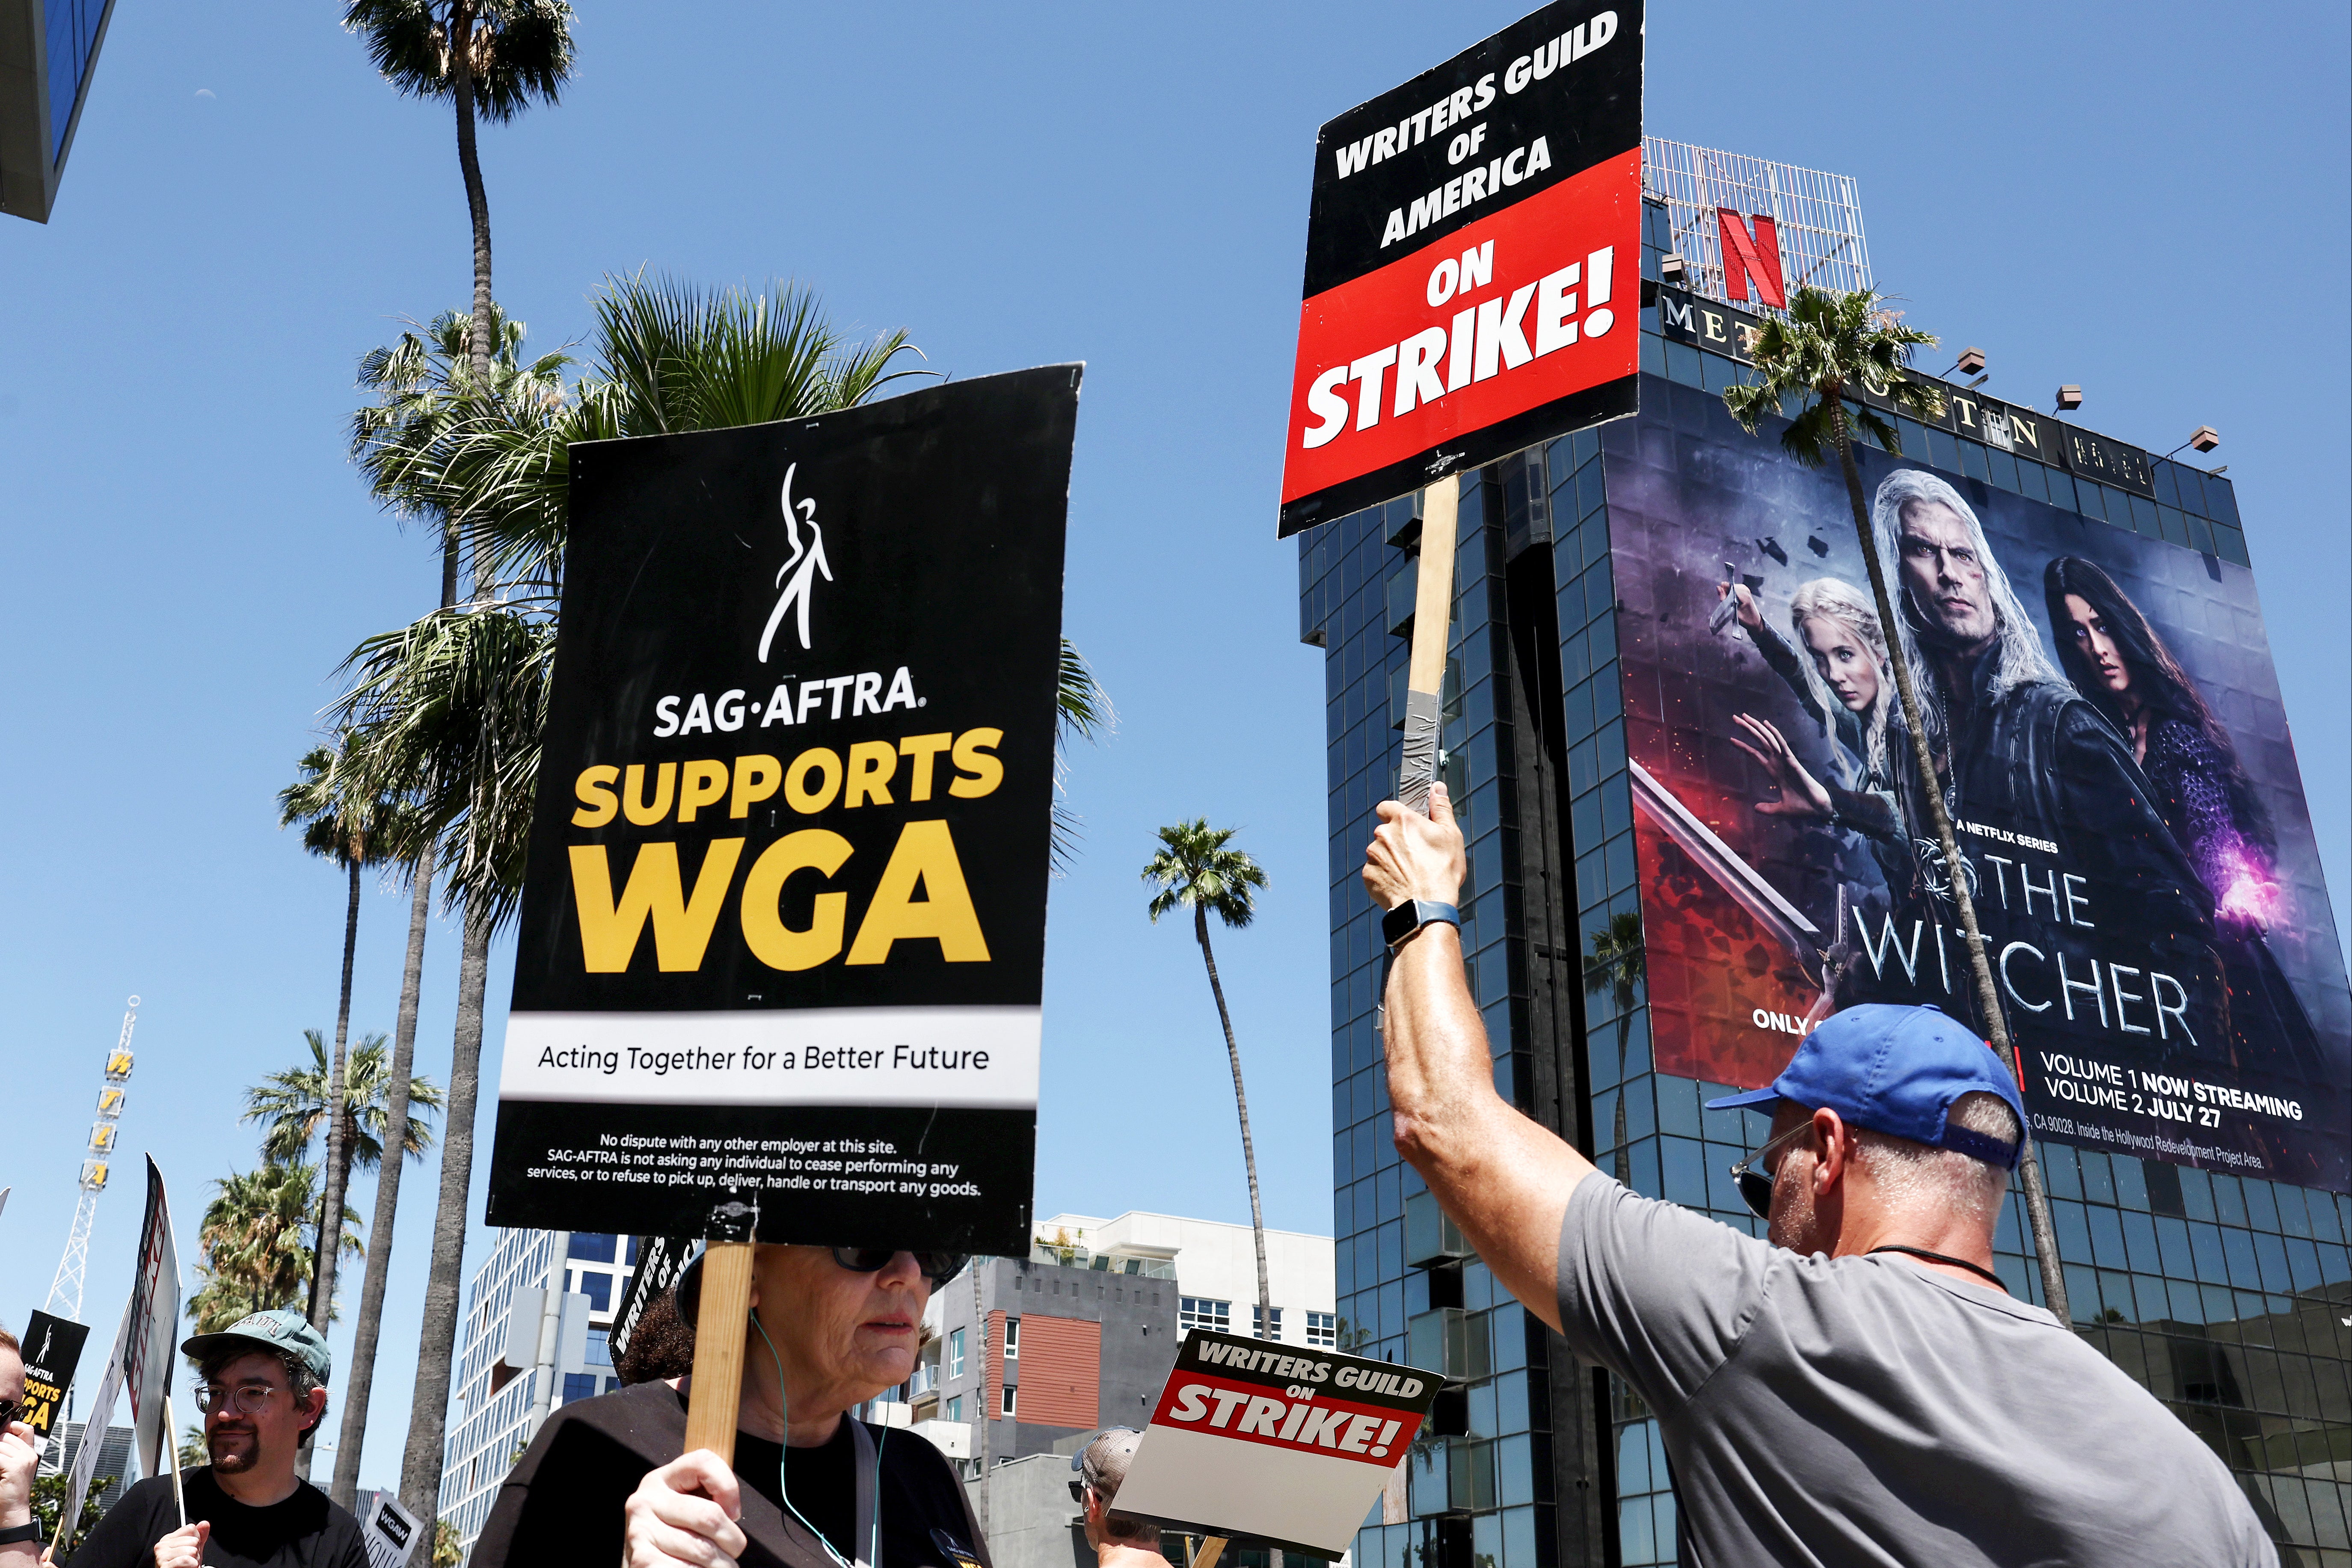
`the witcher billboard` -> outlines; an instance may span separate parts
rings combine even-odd
[[[2116,1152],[2346,1191],[2352,1003],[2251,571],[1927,464],[1863,447],[1862,479],[1962,860],[2012,1031],[2037,1133]],[[1748,1088],[1772,1080],[1813,1017],[1856,1000],[1924,1001],[1972,1019],[1974,994],[1946,865],[1934,842],[1846,490],[1836,466],[1808,469],[1782,451],[1777,421],[1747,437],[1712,393],[1658,385],[1660,408],[1609,433],[1609,503],[1656,1063],[1661,1070]]]

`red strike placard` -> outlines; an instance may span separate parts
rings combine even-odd
[[[1303,302],[1282,489],[1285,504],[1427,453],[1437,472],[1449,471],[1448,446],[1637,372],[1639,328],[1639,153],[1629,151]]]

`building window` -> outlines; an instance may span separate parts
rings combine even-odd
[[[1252,1304],[1252,1336],[1259,1339],[1278,1341],[1281,1337],[1283,1310],[1278,1307],[1268,1309]],[[1266,1320],[1270,1311],[1271,1328],[1269,1332]]]
[[[1019,1338],[1020,1320],[1016,1317],[1008,1317],[1005,1325],[1003,1356],[1007,1361],[1017,1360],[1019,1352],[1018,1343]]]
[[[1005,1418],[1015,1417],[1017,1387],[1008,1383],[1003,1387],[1001,1415]]]
[[[949,1397],[945,1404],[945,1420],[953,1423],[961,1423],[962,1419],[962,1412],[963,1399],[961,1395]]]
[[[951,1331],[949,1338],[946,1376],[950,1380],[962,1377],[964,1371],[966,1337],[966,1330],[958,1329]]]
[[[564,1373],[562,1403],[565,1404],[595,1396],[598,1392],[598,1377],[592,1373]]]
[[[592,1311],[601,1314],[611,1310],[613,1275],[602,1270],[583,1269],[579,1271],[579,1288],[589,1299]]]
[[[611,1234],[574,1232],[570,1237],[567,1256],[570,1259],[610,1263],[615,1261],[618,1237]]]
[[[1231,1303],[1227,1301],[1180,1296],[1179,1334],[1197,1329],[1218,1332],[1230,1332]]]
[[[1309,1310],[1306,1315],[1306,1342],[1310,1347],[1326,1348],[1338,1348],[1337,1314],[1318,1312]]]
[[[608,1332],[601,1330],[591,1330],[587,1335],[583,1360],[591,1367],[612,1367],[614,1363],[611,1361]]]

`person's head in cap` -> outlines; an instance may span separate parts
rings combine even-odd
[[[1132,1515],[1115,1511],[1111,1505],[1129,1469],[1143,1435],[1131,1428],[1120,1427],[1105,1430],[1071,1460],[1078,1478],[1071,1483],[1073,1493],[1084,1510],[1084,1529],[1088,1545],[1096,1551],[1104,1568],[1118,1568],[1115,1561],[1129,1553],[1159,1560],[1160,1527]]]
[[[195,1365],[197,1396],[212,1471],[225,1491],[247,1506],[267,1507],[294,1492],[298,1448],[324,1418],[331,1362],[325,1339],[299,1310],[281,1309],[253,1313],[217,1331],[194,1335],[180,1347]]]
[[[1772,1106],[1771,1137],[1738,1172],[1742,1195],[1769,1224],[1769,1240],[1797,1251],[1837,1255],[1887,1246],[1987,1261],[2000,1202],[2021,1146],[2024,1112],[2016,1080],[1988,1044],[1966,1026],[1933,1007],[1871,1004],[1833,1014],[1803,1039],[1785,1071],[1766,1089],[1710,1100],[1709,1109]]]

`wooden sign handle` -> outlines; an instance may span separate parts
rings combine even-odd
[[[1228,1538],[1222,1536],[1208,1536],[1203,1539],[1200,1550],[1192,1563],[1192,1568],[1216,1568],[1216,1564],[1227,1543]]]
[[[713,1211],[709,1240],[702,1262],[694,1356],[684,1450],[709,1449],[731,1467],[748,1342],[757,1210],[754,1205],[734,1198]]]
[[[1412,809],[1426,811],[1429,788],[1437,773],[1443,682],[1445,670],[1457,531],[1459,479],[1449,474],[1424,489],[1413,628],[1408,670],[1408,693],[1398,797]]]

